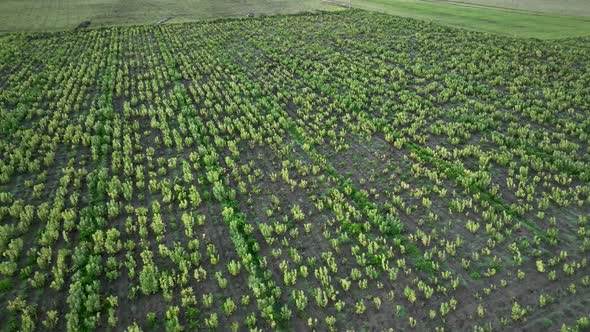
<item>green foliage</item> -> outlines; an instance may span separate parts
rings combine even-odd
[[[8,34],[0,39],[3,68],[0,84],[0,137],[0,289],[5,299],[6,325],[17,330],[62,328],[69,331],[158,329],[170,331],[210,329],[291,330],[303,321],[310,330],[363,329],[365,319],[350,319],[349,315],[373,319],[371,326],[393,326],[425,330],[449,330],[459,313],[473,316],[472,330],[520,329],[564,296],[584,296],[590,283],[587,254],[590,243],[587,212],[590,201],[587,113],[588,58],[585,39],[545,42],[504,38],[355,10],[338,13],[153,26],[135,26],[51,34]],[[511,298],[509,312],[488,302],[497,298]],[[476,306],[456,301],[457,295],[475,298]],[[570,328],[584,328],[589,322],[581,316]],[[150,312],[128,322],[127,313]]]

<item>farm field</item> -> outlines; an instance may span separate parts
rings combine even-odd
[[[549,11],[554,10],[561,6],[567,9],[567,5],[555,5],[564,2],[558,1],[547,1],[555,4],[551,7],[543,6],[540,0],[517,1],[519,11],[502,8],[507,1],[479,0],[452,1],[422,0],[355,0],[352,7],[373,11],[381,12],[393,15],[414,18],[466,29],[516,37],[547,39],[555,39],[571,37],[590,36],[590,16],[572,16],[574,11],[579,15],[588,15],[590,8],[590,3],[574,2],[565,16],[562,12],[552,12],[544,13],[534,12],[545,8]]]
[[[170,22],[182,22],[233,16],[244,17],[248,14],[281,14],[320,10],[329,11],[338,10],[338,7],[322,3],[318,0],[160,0],[156,1],[146,0],[42,0],[1,0],[0,5],[0,32],[70,30],[76,28],[82,21],[90,21],[92,26],[102,26],[144,24],[153,24],[164,19],[170,19]]]
[[[565,15],[580,16],[590,16],[590,6],[586,0],[566,0],[562,1],[544,0],[522,0],[518,1],[508,0],[428,0],[426,1],[452,2],[478,5],[504,8],[508,8],[533,12],[542,12]]]
[[[28,31],[42,32],[51,31],[73,30],[83,22],[89,21],[91,27],[145,24],[191,22],[197,20],[233,17],[244,17],[249,14],[261,15],[344,10],[333,3],[348,3],[344,0],[335,0],[331,3],[318,0],[168,0],[159,1],[139,0],[120,1],[114,0],[1,0],[0,5],[0,33]],[[584,36],[590,36],[590,7],[585,0],[570,0],[566,2],[550,0],[531,0],[512,2],[504,0],[462,0],[458,1],[390,0],[352,0],[353,7],[377,12],[435,22],[441,24],[472,30],[525,38],[554,39]]]
[[[359,10],[153,26],[132,26],[49,33],[23,33],[0,35],[0,320],[5,331],[94,331],[290,330],[541,331],[584,331],[590,327],[590,150],[590,38],[577,38],[555,41],[510,38]]]

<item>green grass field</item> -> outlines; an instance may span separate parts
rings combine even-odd
[[[519,37],[550,39],[584,36],[590,36],[590,17],[581,17],[567,16],[550,13],[539,13],[533,11],[549,10],[547,6],[542,6],[539,1],[528,0],[529,5],[520,9],[526,9],[531,12],[518,11],[507,9],[478,6],[451,2],[443,2],[412,0],[353,0],[353,7],[390,14],[432,21],[447,25],[474,30]],[[505,1],[485,1],[467,0],[480,4],[487,3],[498,5]],[[578,4],[575,8],[586,8],[582,5]],[[536,7],[535,3],[540,3]]]
[[[550,13],[563,15],[582,16],[590,16],[590,3],[586,0],[562,0],[558,1],[552,0],[433,0],[431,1],[446,2],[451,2],[471,4],[494,7],[507,8],[528,11]]]

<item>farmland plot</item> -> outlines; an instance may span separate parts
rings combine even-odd
[[[589,327],[590,173],[590,63],[586,39],[573,39],[557,42],[510,39],[354,10],[330,14],[289,16],[207,23],[109,28],[76,32],[7,35],[0,39],[0,251],[0,298],[6,330],[155,330],[411,330],[584,329]]]

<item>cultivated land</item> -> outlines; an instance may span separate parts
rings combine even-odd
[[[141,24],[153,24],[163,19],[170,18],[171,22],[193,21],[199,19],[211,19],[232,16],[244,17],[248,14],[280,14],[322,10],[337,10],[333,5],[322,4],[319,0],[160,0],[156,1],[148,0],[32,0],[0,0],[0,32],[25,31],[49,31],[75,29],[82,21],[91,21],[92,26]]]
[[[1,0],[0,4],[0,32],[73,30],[83,21],[90,21],[91,27],[138,24],[152,24],[165,21],[169,23],[188,22],[200,19],[211,19],[225,17],[244,17],[252,12],[257,15],[270,14],[343,10],[342,7],[317,0],[165,0],[158,1],[140,0],[119,1],[114,0]],[[556,1],[552,0],[521,0],[514,2],[506,0],[465,0],[457,1],[393,0],[356,0],[352,2],[354,7],[372,11],[436,22],[441,24],[473,30],[526,38],[551,39],[584,36],[590,36],[590,7],[585,0]],[[346,0],[334,0],[335,3],[346,3]]]
[[[590,16],[590,4],[585,0],[563,0],[559,1],[551,0],[482,0],[430,0],[430,1],[472,4],[486,6],[505,8],[535,12],[541,12],[566,15],[579,16]]]
[[[518,37],[546,39],[552,39],[582,36],[590,36],[590,17],[579,17],[558,15],[554,12],[548,13],[534,12],[545,8],[537,1],[523,1],[520,7],[527,11],[518,11],[497,7],[490,7],[496,4],[501,7],[500,1],[469,1],[477,4],[464,4],[460,2],[450,1],[394,0],[357,0],[353,2],[355,8],[381,12],[394,15],[436,22],[442,24],[473,30]],[[590,4],[583,5],[580,1],[573,6],[572,10],[580,9],[577,15],[586,15],[590,9]]]
[[[109,28],[74,32],[4,35],[0,40],[0,317],[4,330],[86,330],[173,331],[203,329],[382,330],[431,330],[462,331],[587,329],[590,324],[589,220],[590,216],[590,38],[548,42],[500,37],[353,9],[332,14],[288,16],[218,22]]]

